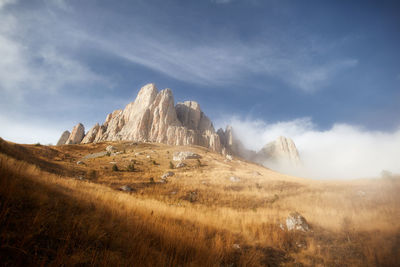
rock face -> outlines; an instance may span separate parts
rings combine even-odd
[[[281,136],[274,141],[269,143],[260,150],[257,154],[257,161],[267,161],[275,163],[288,163],[293,165],[297,165],[301,164],[301,163],[298,151],[293,141],[289,138]]]
[[[97,122],[96,125],[91,129],[89,131],[86,135],[81,142],[82,143],[84,144],[91,143],[95,140],[97,134],[100,128],[100,126]]]
[[[154,84],[149,84],[140,89],[135,101],[128,104],[124,110],[116,110],[108,115],[103,125],[99,126],[95,125],[84,139],[85,143],[105,141],[131,140],[134,141],[144,141],[164,143],[171,145],[199,145],[209,148],[214,151],[221,152],[221,147],[219,137],[215,132],[214,128],[211,122],[201,110],[199,104],[193,101],[188,101],[174,105],[174,98],[170,89],[166,89],[159,91]]]
[[[220,141],[223,148],[222,150],[223,154],[232,156],[232,155],[241,157],[248,160],[253,161],[256,156],[256,152],[248,149],[244,146],[240,140],[235,136],[234,131],[232,127],[228,125],[225,130],[221,129],[218,130],[217,133],[219,136],[221,141]]]
[[[80,123],[73,128],[73,129],[67,141],[66,140],[66,144],[77,144],[81,143],[81,142],[85,135],[85,131],[84,126]]]
[[[58,145],[62,145],[66,144],[66,143],[69,138],[71,133],[68,131],[64,131],[61,136],[57,143],[57,147]]]

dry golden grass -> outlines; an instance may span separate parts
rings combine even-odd
[[[0,217],[1,231],[0,258],[0,262],[16,263],[32,263],[106,265],[113,263],[119,265],[152,266],[293,266],[301,264],[308,266],[394,266],[400,261],[400,179],[385,179],[350,181],[316,181],[283,175],[254,164],[236,159],[227,163],[223,157],[200,147],[173,147],[160,144],[133,144],[125,142],[112,144],[124,152],[119,155],[85,159],[86,154],[104,151],[109,143],[55,147],[18,145],[1,141],[0,191],[1,203]],[[313,230],[307,233],[282,231],[279,227],[290,211],[298,211],[308,220]],[[196,160],[186,160],[187,167],[170,170],[173,151],[190,150],[201,155],[200,163]],[[176,173],[165,184],[159,183],[159,177],[168,170]],[[123,185],[128,185],[136,190],[132,193],[127,193],[116,190]],[[240,177],[240,182],[229,181],[230,176]],[[133,163],[136,171],[126,171],[128,166]],[[115,163],[121,171],[111,171]],[[84,181],[76,180],[80,176],[86,177]],[[234,244],[240,244],[240,249],[235,249]],[[82,160],[85,164],[77,165]]]

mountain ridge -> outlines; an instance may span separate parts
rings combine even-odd
[[[103,124],[96,123],[85,135],[84,126],[80,123],[74,127],[67,139],[69,131],[65,131],[56,145],[69,144],[84,144],[108,141],[124,141],[151,142],[164,143],[170,145],[198,145],[222,154],[239,157],[258,163],[264,164],[267,159],[272,159],[276,161],[284,161],[295,165],[300,163],[299,153],[292,139],[284,137],[270,144],[273,149],[270,149],[270,153],[266,153],[265,149],[257,152],[247,149],[243,144],[234,134],[233,128],[228,125],[225,130],[221,129],[215,130],[212,122],[201,109],[199,104],[195,101],[186,101],[175,104],[172,90],[168,88],[159,91],[154,83],[150,83],[140,89],[135,100],[127,104],[124,109],[114,111],[108,114]]]

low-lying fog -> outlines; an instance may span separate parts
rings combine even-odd
[[[369,131],[357,126],[345,124],[335,124],[329,130],[323,131],[318,130],[311,120],[307,118],[298,119],[291,121],[269,124],[259,120],[245,120],[235,117],[229,119],[228,124],[232,125],[236,135],[243,143],[248,148],[257,151],[269,142],[274,140],[280,135],[292,138],[296,145],[303,163],[302,168],[293,168],[286,166],[269,166],[273,169],[276,169],[285,173],[312,178],[325,179],[338,179],[380,177],[382,174],[387,175],[391,173],[400,173],[400,127],[396,130],[392,132]]]

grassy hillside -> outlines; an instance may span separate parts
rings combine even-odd
[[[98,265],[171,266],[395,266],[400,260],[400,178],[387,179],[324,182],[286,176],[251,163],[236,159],[228,161],[222,156],[200,147],[174,147],[158,144],[124,142],[61,146],[19,145],[0,140],[0,263],[7,266],[40,264],[61,265]],[[291,211],[298,211],[306,218],[313,230],[307,232],[281,230],[280,225]],[[190,150],[201,155],[201,159],[186,160],[184,168],[174,169],[173,152]],[[111,144],[121,153],[106,155],[105,148]],[[159,177],[169,171],[176,173],[163,184]],[[129,186],[133,192],[119,191],[120,186]]]

